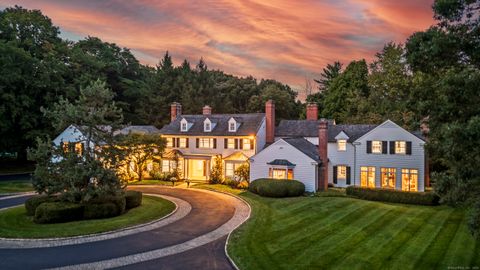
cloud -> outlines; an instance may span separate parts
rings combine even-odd
[[[112,0],[97,1],[93,0],[74,1],[44,0],[46,1],[26,0],[21,3],[26,8],[40,10],[65,32],[64,36],[71,38],[90,36],[96,36],[106,41],[130,48],[143,63],[155,65],[167,50],[173,55],[175,63],[179,64],[185,58],[194,65],[201,56],[205,59],[209,67],[242,76],[252,75],[258,78],[272,78],[289,84],[295,88],[303,84],[306,77],[314,76],[328,63],[339,60],[345,64],[352,60],[365,58],[369,60],[389,41],[402,42],[415,31],[421,31],[434,23],[431,8],[433,0],[420,1],[416,0],[373,0],[319,1],[309,0],[301,1],[279,0],[264,1],[256,0],[153,1],[145,0],[118,1]],[[2,5],[7,6],[17,4],[15,0],[4,0]]]

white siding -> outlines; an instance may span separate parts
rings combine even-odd
[[[355,182],[351,182],[360,185],[360,166],[371,166],[376,168],[375,173],[376,179],[376,187],[381,187],[381,168],[396,168],[396,189],[401,190],[402,181],[401,180],[401,169],[417,169],[419,173],[418,178],[418,191],[424,191],[424,142],[417,137],[390,121],[386,121],[381,125],[366,134],[355,142],[356,146],[356,167],[352,175],[354,175]],[[412,155],[389,154],[389,150],[387,154],[366,154],[366,147],[367,141],[373,141],[371,140],[390,141],[412,141]]]
[[[337,143],[331,141],[328,145],[328,156],[329,160],[328,177],[328,182],[333,184],[333,166],[343,165],[351,167],[352,174],[351,175],[351,184],[353,184],[353,179],[354,161],[355,157],[354,152],[355,151],[354,147],[351,143],[347,143],[346,151],[338,151],[337,147]],[[337,184],[334,186],[343,187],[347,187],[346,179],[337,179]]]
[[[270,165],[266,164],[276,159],[285,159],[296,165],[294,168],[294,179],[303,182],[307,191],[312,192],[316,191],[317,175],[317,163],[300,151],[283,140],[277,140],[275,143],[269,146],[259,153],[250,159],[250,177],[251,181],[260,178],[268,178]]]
[[[256,141],[257,145],[256,148],[256,153],[262,151],[265,146],[266,142],[266,123],[265,118],[264,118],[260,127],[256,135]]]

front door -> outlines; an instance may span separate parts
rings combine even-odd
[[[187,163],[188,169],[188,179],[191,180],[207,180],[208,170],[208,160],[200,159],[189,159]]]

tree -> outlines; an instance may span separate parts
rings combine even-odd
[[[240,165],[235,171],[235,175],[239,177],[239,182],[244,181],[249,181],[250,167],[249,163],[247,163]]]
[[[123,190],[117,173],[123,158],[115,146],[114,131],[123,120],[121,110],[116,107],[113,101],[113,93],[106,87],[104,82],[97,81],[92,83],[87,87],[81,89],[79,98],[72,103],[63,98],[49,110],[44,110],[45,114],[54,124],[58,131],[73,123],[82,131],[85,137],[82,141],[83,145],[80,149],[70,148],[65,145],[52,145],[50,138],[42,139],[38,138],[37,148],[30,150],[29,157],[38,163],[33,178],[33,185],[38,193],[45,193],[49,195],[58,194],[63,198],[73,202],[88,201],[93,198],[105,195],[115,195]]]
[[[327,64],[327,66],[326,67],[322,69],[322,72],[319,79],[314,79],[315,82],[319,84],[318,88],[320,92],[327,91],[330,84],[335,78],[339,76],[342,70],[342,64],[337,61],[332,64]]]
[[[214,159],[214,163],[210,173],[210,177],[209,182],[212,184],[218,184],[223,182],[223,163],[222,159],[220,155],[216,155]]]
[[[117,147],[124,151],[125,160],[127,161],[126,166],[129,167],[133,162],[135,170],[134,171],[139,181],[143,181],[143,176],[148,162],[160,162],[162,154],[166,145],[165,139],[156,134],[150,134],[130,133],[126,135],[119,135]]]

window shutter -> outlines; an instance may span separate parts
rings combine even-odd
[[[390,154],[395,154],[395,141],[390,141]]]
[[[196,138],[196,148],[199,148],[199,138]]]
[[[372,153],[372,143],[371,141],[367,141],[366,153]]]
[[[173,137],[171,138],[172,142],[172,147],[176,147],[176,138]]]
[[[347,166],[346,169],[346,184],[349,185],[351,184],[351,167]]]
[[[215,137],[213,140],[213,148],[216,149],[217,147],[217,140]]]
[[[387,154],[388,152],[388,148],[387,150],[388,146],[388,142],[386,141],[382,141],[382,154]]]
[[[238,139],[234,139],[235,144],[234,142],[235,145],[234,148],[237,149],[238,149]]]
[[[406,144],[406,153],[407,155],[411,155],[412,153],[412,143],[411,141],[407,141]]]
[[[337,166],[333,166],[333,183],[336,184],[337,184]]]
[[[252,139],[250,139],[250,149],[253,150],[254,148],[254,140]]]
[[[239,139],[239,148],[242,149],[243,149],[243,139]]]
[[[224,149],[227,149],[228,147],[228,140],[226,137],[224,140]]]
[[[189,138],[184,139],[186,140],[186,148],[189,148]]]
[[[179,147],[180,147],[180,138],[176,138],[176,146]]]

